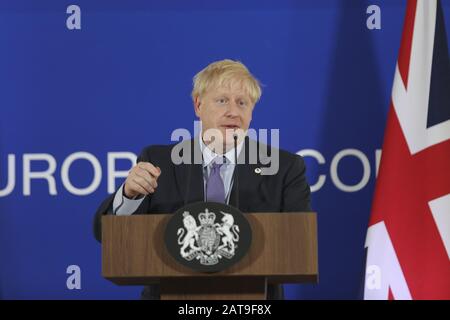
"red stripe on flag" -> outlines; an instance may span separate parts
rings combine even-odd
[[[392,301],[390,300],[395,300],[394,296],[393,296],[391,288],[389,286],[388,293],[388,300]]]

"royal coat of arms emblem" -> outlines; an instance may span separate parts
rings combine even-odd
[[[225,204],[212,202],[197,202],[185,206],[177,210],[169,220],[165,229],[165,243],[168,251],[179,263],[197,271],[210,272],[217,272],[229,267],[241,259],[248,251],[250,247],[252,238],[252,231],[249,223],[245,215],[236,208]]]
[[[214,265],[218,263],[219,259],[225,258],[230,259],[235,255],[235,251],[239,240],[239,226],[234,221],[233,215],[220,210],[221,217],[220,222],[216,222],[216,214],[205,208],[205,211],[198,214],[199,227],[196,219],[187,210],[183,214],[183,221],[184,227],[177,229],[178,243],[180,246],[180,255],[185,259],[189,261],[195,259],[199,260],[201,265]]]

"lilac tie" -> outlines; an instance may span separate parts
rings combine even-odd
[[[210,173],[207,182],[207,201],[223,203],[225,202],[225,197],[224,184],[222,179],[220,175],[220,169],[223,163],[219,163],[215,160],[211,164]]]

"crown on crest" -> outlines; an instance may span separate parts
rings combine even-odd
[[[198,215],[198,218],[200,222],[202,225],[213,224],[216,218],[216,216],[214,212],[209,212],[209,210],[205,208],[205,212],[203,212]]]

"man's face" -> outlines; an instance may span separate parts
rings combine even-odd
[[[242,88],[241,84],[238,80],[229,86],[219,87],[213,87],[200,97],[194,101],[195,112],[202,122],[203,140],[208,145],[211,141],[210,136],[214,134],[214,145],[217,146],[223,145],[227,150],[234,145],[233,133],[238,133],[239,143],[244,137],[242,133],[247,131],[251,122],[254,105],[246,91]],[[220,134],[218,138],[211,129],[217,129]]]

